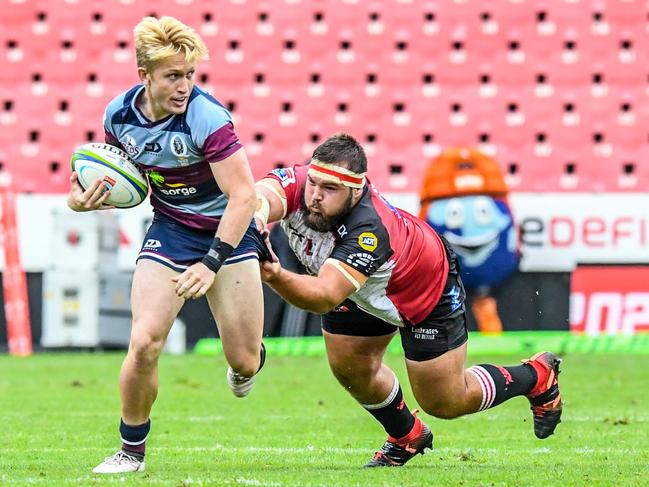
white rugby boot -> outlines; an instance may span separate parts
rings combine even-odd
[[[250,377],[246,377],[236,372],[230,367],[228,367],[227,376],[227,381],[228,385],[233,393],[237,397],[244,397],[248,395],[252,389],[256,379],[256,375]]]
[[[256,379],[256,375],[264,366],[266,358],[266,347],[262,341],[260,349],[260,364],[256,374],[251,377],[244,376],[236,372],[230,367],[228,367],[227,376],[227,382],[234,395],[237,397],[244,397],[248,395],[252,389]]]
[[[143,472],[145,469],[145,462],[121,450],[112,456],[107,458],[101,463],[93,469],[93,473],[104,474],[115,474],[137,472]]]

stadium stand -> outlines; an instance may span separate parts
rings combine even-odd
[[[649,185],[645,161],[649,153],[648,109],[649,77],[647,22],[647,2],[565,0],[553,2],[454,2],[453,8],[440,9],[439,2],[399,1],[381,2],[272,0],[262,2],[187,0],[37,1],[3,0],[0,18],[0,56],[6,67],[0,74],[0,163],[19,177],[14,177],[20,191],[67,192],[67,159],[76,144],[102,138],[101,115],[109,98],[137,81],[131,37],[132,27],[145,15],[175,15],[201,32],[211,51],[211,60],[201,67],[197,80],[233,111],[239,134],[250,151],[256,177],[277,165],[305,159],[314,145],[332,132],[345,130],[364,140],[372,157],[370,176],[387,191],[418,191],[420,171],[443,146],[458,144],[478,145],[497,158],[517,191],[637,191]],[[34,182],[47,173],[47,186]]]

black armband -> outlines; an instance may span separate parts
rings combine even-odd
[[[220,268],[228,257],[230,256],[234,249],[231,245],[225,242],[221,241],[219,237],[216,236],[207,254],[202,258],[202,263],[215,273],[217,273]]]

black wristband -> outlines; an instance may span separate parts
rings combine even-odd
[[[231,245],[225,242],[221,241],[219,237],[216,236],[207,254],[203,257],[202,262],[204,265],[214,272],[217,273],[220,268],[227,258],[230,256],[234,249]]]

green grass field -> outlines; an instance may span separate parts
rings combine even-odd
[[[339,387],[331,375],[324,357],[270,357],[251,395],[244,400],[234,398],[226,386],[224,357],[163,356],[161,362],[160,391],[152,416],[152,432],[148,442],[147,471],[142,474],[104,477],[91,474],[92,467],[118,448],[119,405],[117,380],[122,354],[42,354],[26,359],[0,356],[0,485],[164,485],[173,486],[214,485],[271,486],[430,486],[448,485],[481,486],[649,485],[649,356],[571,354],[564,358],[561,386],[565,402],[564,418],[555,435],[544,441],[534,438],[527,401],[520,397],[488,412],[445,422],[423,415],[435,434],[435,450],[399,469],[361,469],[361,465],[370,458],[386,437],[380,426]],[[386,357],[402,380],[410,407],[415,407],[400,356]],[[523,357],[470,357],[470,363],[495,362],[511,365]]]

